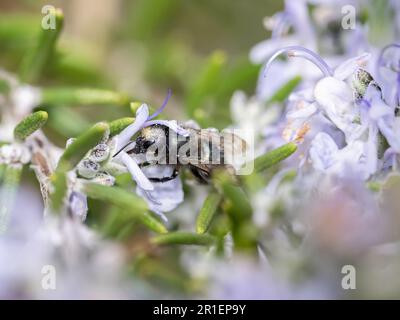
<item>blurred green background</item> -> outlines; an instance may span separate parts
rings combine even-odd
[[[262,24],[263,18],[281,9],[283,5],[282,1],[246,0],[136,0],[132,1],[114,0],[70,0],[66,1],[0,0],[0,65],[8,71],[18,73],[24,53],[32,49],[36,43],[43,15],[40,11],[44,5],[49,4],[62,9],[65,16],[64,28],[55,54],[48,62],[41,78],[35,85],[48,87],[63,86],[104,88],[128,94],[131,100],[144,101],[156,107],[163,101],[168,87],[173,90],[173,98],[166,111],[167,117],[180,120],[191,118],[197,120],[201,125],[222,128],[230,123],[229,104],[232,93],[239,88],[253,93],[260,66],[251,65],[248,59],[248,52],[253,45],[269,36]],[[50,129],[55,129],[54,136],[61,142],[65,137],[78,135],[90,122],[126,116],[129,109],[101,108],[101,113],[96,106],[76,107],[70,112],[60,106],[50,116]]]

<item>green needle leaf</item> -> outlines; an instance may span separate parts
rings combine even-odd
[[[215,244],[215,238],[207,234],[198,234],[187,232],[172,232],[165,235],[158,236],[151,239],[151,242],[158,245],[167,245],[171,244],[188,245],[200,245],[209,246]]]
[[[14,134],[15,138],[20,140],[24,140],[30,135],[34,132],[39,129],[46,123],[48,119],[48,115],[47,112],[43,111],[38,111],[32,114],[31,114],[24,119],[16,126],[14,130]]]
[[[7,229],[10,218],[10,216],[19,184],[21,176],[22,170],[22,165],[16,165],[14,166],[7,166],[3,173],[3,182],[1,187],[0,198],[0,235],[5,233]]]
[[[48,126],[57,132],[65,137],[69,137],[78,136],[91,127],[92,124],[87,121],[82,115],[75,110],[67,107],[62,106],[58,106],[53,108],[48,108],[49,116]]]
[[[240,186],[236,185],[232,177],[225,171],[222,170],[215,173],[213,177],[213,182],[217,188],[217,189],[221,191],[223,195],[223,208],[227,213],[229,218],[235,245],[238,248],[255,250],[256,244],[257,233],[252,221],[252,209],[249,198]]]
[[[3,79],[0,78],[0,94],[6,94],[10,91],[10,87],[7,81]]]
[[[254,160],[254,168],[255,172],[258,172],[263,171],[269,168],[290,156],[291,155],[297,150],[297,145],[294,143],[290,142],[267,153],[258,157]]]
[[[189,117],[197,121],[201,124],[204,120],[206,114],[202,114],[200,107],[203,103],[206,98],[214,91],[220,81],[223,68],[225,65],[227,58],[224,52],[220,51],[216,51],[210,56],[191,89],[190,90],[187,98],[186,105],[187,106],[186,110]]]
[[[126,118],[121,118],[113,121],[109,123],[110,129],[110,137],[112,137],[118,134],[128,126],[134,122],[135,118],[131,117],[124,117]]]
[[[240,186],[236,184],[231,176],[225,171],[221,170],[216,172],[213,177],[213,181],[215,185],[218,189],[222,191],[225,200],[228,200],[229,205],[228,211],[233,221],[238,224],[245,220],[251,218],[252,210],[249,199]]]
[[[164,225],[156,218],[149,213],[147,205],[143,200],[134,194],[118,187],[110,187],[93,183],[89,183],[85,185],[84,191],[89,197],[107,202],[119,207],[140,221],[150,229],[158,233],[167,233],[168,231]]]
[[[54,188],[54,191],[52,192],[50,201],[52,209],[53,209],[53,213],[58,214],[60,211],[63,205],[64,199],[67,192],[67,184],[66,169],[59,169],[59,171],[56,171],[51,177],[51,181]]]
[[[6,172],[7,166],[6,164],[1,163],[0,166],[0,184],[1,184],[3,177],[4,173]]]
[[[136,114],[137,111],[142,104],[143,103],[137,102],[131,102],[130,105],[130,109],[133,114]]]
[[[39,37],[39,39],[36,46],[33,50],[29,50],[24,59],[22,65],[20,72],[20,80],[23,82],[36,82],[41,75],[44,69],[49,62],[55,50],[56,43],[59,36],[63,27],[63,19],[64,19],[62,11],[59,9],[55,9],[54,16],[55,14],[55,27],[53,30],[52,28],[46,29],[42,28]]]
[[[67,147],[60,159],[59,164],[57,170],[58,172],[62,168],[63,171],[67,171],[75,167],[78,163],[85,155],[89,150],[97,145],[102,140],[109,130],[108,124],[104,122],[101,122],[96,124],[88,130],[81,135]]]
[[[121,93],[109,90],[89,88],[60,87],[62,88],[44,88],[42,91],[42,104],[51,105],[69,105],[73,106],[84,105],[104,105],[129,106],[130,97]]]
[[[209,228],[216,212],[222,197],[219,193],[215,192],[211,192],[207,197],[201,209],[196,221],[196,232],[199,234],[204,234]]]

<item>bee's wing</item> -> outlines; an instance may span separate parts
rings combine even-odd
[[[211,129],[204,129],[200,130],[198,129],[188,128],[193,135],[190,142],[193,143],[192,147],[197,147],[197,154],[190,155],[189,160],[190,164],[198,168],[203,171],[209,172],[215,167],[220,165],[225,166],[233,166],[235,169],[239,167],[243,164],[242,157],[246,152],[247,148],[247,144],[245,140],[233,133],[227,131],[221,132]]]
[[[201,128],[198,123],[193,120],[189,120],[184,122],[179,123],[179,124],[182,128],[187,129],[200,130]]]
[[[224,142],[224,150],[227,154],[236,155],[242,155],[246,153],[248,146],[247,142],[236,134],[229,132],[223,132],[222,134]]]
[[[219,156],[222,161],[218,164],[229,165],[233,165],[235,168],[243,164],[243,160],[239,160],[245,156],[247,149],[247,145],[246,141],[237,135],[231,132],[226,131],[219,133],[218,131],[208,130],[202,130],[200,133],[200,138],[205,149],[208,148],[212,154],[214,160],[215,156]]]

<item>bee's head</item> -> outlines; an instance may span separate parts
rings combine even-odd
[[[132,151],[136,154],[145,153],[151,147],[155,149],[160,148],[165,145],[168,140],[168,127],[156,124],[151,126],[143,128],[140,134],[135,141],[135,145]]]

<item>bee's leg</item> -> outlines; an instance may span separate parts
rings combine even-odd
[[[146,161],[144,162],[138,164],[138,165],[140,168],[149,166],[152,164]]]
[[[202,170],[195,166],[190,165],[190,170],[194,176],[199,182],[203,184],[207,184],[209,181],[209,174],[203,170]]]
[[[159,178],[155,177],[149,177],[148,179],[153,182],[158,182],[163,183],[174,179],[178,176],[179,172],[177,169],[174,169],[174,170],[171,176]]]

